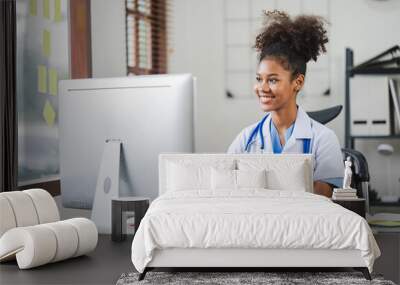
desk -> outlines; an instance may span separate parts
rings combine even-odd
[[[336,203],[347,209],[348,209],[358,214],[364,218],[366,217],[366,206],[365,199],[361,198],[357,198],[353,199],[332,199],[332,202]]]
[[[135,215],[135,232],[136,232],[142,219],[144,216],[149,206],[150,199],[145,197],[120,197],[116,198],[112,198],[112,241],[122,241],[126,239],[126,234],[123,234],[123,229],[125,221],[121,218],[124,211],[133,211]]]

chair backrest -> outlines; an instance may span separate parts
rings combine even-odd
[[[0,229],[0,238],[7,230],[17,227],[29,226],[46,223],[55,222],[60,220],[59,212],[56,203],[50,194],[46,191],[42,189],[28,189],[30,190],[5,192],[0,193],[0,214],[1,218]]]
[[[331,121],[337,117],[340,113],[343,107],[342,105],[338,105],[333,107],[316,111],[307,112],[308,116],[317,121],[321,123],[321,124],[325,124]]]

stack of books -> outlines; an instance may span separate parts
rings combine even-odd
[[[353,199],[357,199],[357,190],[355,189],[348,189],[334,188],[332,199],[339,200],[344,200],[348,199],[349,200]]]

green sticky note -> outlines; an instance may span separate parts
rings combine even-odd
[[[57,70],[53,68],[52,68],[50,69],[49,70],[49,92],[50,94],[55,96],[57,95],[58,77]]]
[[[49,0],[43,0],[43,17],[49,19],[50,19],[50,5]]]
[[[29,6],[30,8],[30,15],[32,16],[36,16],[37,14],[37,0],[30,0]]]
[[[50,31],[46,30],[43,30],[42,50],[43,55],[48,56],[50,56],[51,52],[51,36]]]
[[[55,0],[54,5],[54,21],[58,22],[61,21],[62,17],[61,12],[61,0]]]
[[[42,115],[48,126],[51,127],[54,125],[56,114],[53,107],[52,107],[51,103],[47,100],[46,101],[45,106],[44,106]]]
[[[38,91],[41,93],[46,93],[47,91],[47,70],[46,66],[42,65],[38,65]]]

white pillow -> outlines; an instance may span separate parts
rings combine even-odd
[[[225,189],[238,190],[244,188],[266,188],[266,172],[264,169],[260,170],[253,170],[249,171],[243,170],[228,170],[218,169],[212,168],[211,173],[211,189],[216,190]]]
[[[219,160],[211,161],[205,160],[185,159],[183,160],[169,161],[166,165],[166,171],[167,175],[166,180],[167,191],[177,191],[194,190],[192,189],[201,190],[211,190],[211,168],[220,169],[234,169],[235,164],[234,160]]]
[[[294,157],[287,157],[287,159],[274,159],[262,160],[240,159],[237,161],[238,169],[250,171],[266,169],[267,175],[267,188],[277,190],[306,191],[313,191],[310,187],[312,184],[312,170],[310,164],[303,160],[299,160]]]
[[[218,169],[212,168],[211,173],[211,189],[215,190],[222,189],[236,189],[236,170],[230,170]]]
[[[238,189],[243,188],[267,188],[267,172],[264,168],[260,170],[236,170],[237,182],[237,187]]]
[[[302,191],[306,192],[309,184],[309,176],[307,168],[308,165],[305,162],[292,165],[290,171],[286,171],[286,172],[282,169],[272,169],[268,171],[268,185],[273,189],[285,190],[296,191]]]
[[[179,165],[181,164],[170,163],[169,167],[168,184],[168,189],[174,191],[182,191],[190,189],[210,189],[210,184],[209,179],[207,179],[207,175],[209,177],[210,167],[198,167]]]

